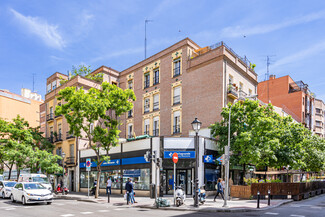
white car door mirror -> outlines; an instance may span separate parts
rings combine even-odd
[[[18,190],[24,190],[22,188],[18,188]]]

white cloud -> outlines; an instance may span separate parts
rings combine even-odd
[[[24,28],[32,34],[35,35],[41,39],[42,39],[45,44],[49,46],[57,49],[61,49],[65,47],[65,42],[58,30],[58,26],[56,25],[52,25],[47,23],[47,21],[42,19],[38,17],[25,16],[18,12],[13,9],[9,9],[20,24],[21,24],[22,28]]]
[[[325,18],[325,11],[321,11],[319,12],[313,13],[284,21],[280,23],[262,25],[252,26],[231,26],[223,28],[221,32],[221,36],[224,37],[242,37],[244,34],[245,36],[252,35],[263,34],[271,32],[292,26],[311,22],[317,20]]]

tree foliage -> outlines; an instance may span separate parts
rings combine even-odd
[[[116,146],[118,143],[118,136],[120,132],[118,128],[121,123],[119,121],[119,117],[124,113],[132,109],[133,105],[132,101],[136,100],[135,96],[133,91],[129,89],[123,90],[115,85],[112,85],[106,82],[102,82],[101,89],[92,88],[88,90],[84,90],[83,88],[67,87],[59,92],[59,100],[64,100],[64,104],[56,107],[55,115],[64,115],[68,123],[70,128],[69,132],[78,137],[85,137],[89,142],[89,147],[93,149],[96,154],[97,160],[96,159],[98,173],[97,178],[99,184],[100,181],[101,164],[105,161],[109,160],[108,155],[109,148]],[[96,193],[95,197],[98,197],[98,193],[99,185],[97,185]],[[106,155],[100,155],[101,150],[105,151]]]
[[[210,125],[212,136],[217,137],[219,144],[223,147],[227,145],[228,139],[228,128],[230,107],[232,106],[231,113],[230,144],[231,150],[233,154],[230,161],[235,164],[250,164],[259,167],[266,167],[281,168],[288,165],[292,168],[297,169],[301,169],[305,171],[318,171],[325,167],[324,152],[324,140],[316,136],[313,136],[309,130],[305,128],[302,124],[294,122],[291,116],[282,117],[274,111],[271,104],[264,106],[259,104],[258,101],[246,100],[243,102],[238,102],[233,105],[229,104],[227,108],[223,108],[221,115],[223,121]]]
[[[38,128],[30,128],[28,122],[26,121],[18,115],[17,117],[10,122],[4,120],[0,120],[0,162],[4,164],[8,168],[9,172],[9,180],[11,177],[11,172],[14,165],[16,166],[18,173],[18,177],[21,169],[27,168],[31,169],[32,172],[36,172],[40,169],[45,172],[49,173],[53,173],[61,170],[61,168],[56,162],[61,158],[58,156],[53,156],[52,152],[53,148],[50,147],[45,139],[40,132],[37,132]]]

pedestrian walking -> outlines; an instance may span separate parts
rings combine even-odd
[[[135,196],[134,198],[135,194],[134,189],[132,189],[131,196],[131,204],[136,203],[137,203],[135,200]],[[133,185],[132,179],[131,182]]]
[[[107,181],[106,194],[107,196],[108,194],[108,189],[109,191],[110,196],[111,194],[111,190],[112,182],[110,176]]]
[[[223,200],[224,200],[223,190],[221,182],[223,180],[220,178],[219,177],[218,182],[215,187],[217,191],[217,192],[214,198],[214,202],[215,202],[218,195],[220,194]]]
[[[133,188],[133,184],[131,179],[130,177],[126,183],[125,187],[127,198],[127,204],[128,206],[131,199]]]
[[[226,185],[224,180],[222,179],[221,183],[222,185],[223,192],[225,192],[225,189]]]

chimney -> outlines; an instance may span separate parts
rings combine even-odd
[[[270,75],[269,78],[269,80],[273,80],[277,77],[274,75]]]

